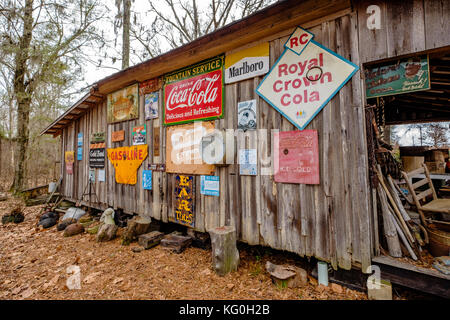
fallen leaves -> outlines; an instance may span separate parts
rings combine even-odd
[[[366,294],[346,289],[340,294],[328,288],[320,292],[316,291],[317,280],[311,277],[305,288],[295,289],[287,288],[281,289],[275,286],[264,269],[265,260],[257,261],[254,255],[244,249],[240,251],[241,261],[238,271],[220,278],[211,268],[211,251],[189,247],[181,254],[174,254],[163,249],[159,246],[136,253],[120,244],[120,238],[100,244],[95,241],[95,236],[86,233],[75,237],[66,238],[53,227],[44,232],[36,233],[34,230],[41,206],[29,207],[24,210],[25,221],[18,225],[0,226],[0,254],[1,258],[0,263],[0,299],[226,299],[320,299],[339,298],[366,299]],[[80,268],[80,275],[81,290],[72,290],[67,287],[67,280],[77,274],[67,272],[67,268],[74,265]],[[0,205],[0,216],[8,208],[7,201]],[[277,262],[293,262],[288,260],[280,253]]]

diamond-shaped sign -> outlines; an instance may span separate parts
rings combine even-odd
[[[258,94],[299,129],[303,130],[309,123],[346,83],[358,69],[356,65],[311,39],[298,55],[290,46],[290,40],[285,45],[285,50],[255,91]],[[291,38],[302,30],[296,29]]]
[[[297,54],[301,54],[301,53],[304,49],[314,37],[314,34],[313,34],[306,30],[300,27],[297,27],[296,29],[291,35],[285,44],[285,48],[291,49],[291,50]]]

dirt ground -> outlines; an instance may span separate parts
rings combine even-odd
[[[119,239],[104,243],[96,243],[95,236],[86,233],[67,238],[54,227],[41,231],[36,226],[41,206],[24,208],[25,221],[19,224],[0,225],[0,299],[175,299],[226,299],[273,299],[294,300],[329,299],[356,300],[367,299],[367,294],[339,286],[327,287],[317,286],[317,281],[310,276],[307,287],[299,288],[280,288],[273,284],[264,266],[267,260],[280,264],[286,263],[299,265],[295,260],[282,254],[258,254],[253,248],[240,250],[240,265],[238,271],[222,277],[215,274],[211,267],[211,251],[190,247],[180,254],[172,253],[158,246],[154,248],[135,253],[131,250],[137,243],[127,246],[122,246]],[[70,276],[67,269],[74,265],[79,266],[81,274],[81,289],[68,289],[67,280]],[[0,203],[0,216],[10,212],[15,200],[10,199]]]

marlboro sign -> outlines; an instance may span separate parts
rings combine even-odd
[[[164,125],[170,125],[191,122],[195,120],[210,120],[223,117],[223,67],[224,56],[220,56],[215,58],[204,61],[198,64],[169,74],[164,77],[164,112]]]
[[[285,50],[256,90],[258,94],[299,129],[303,130],[309,123],[336,94],[355,73],[359,67],[313,40],[314,35],[299,27],[294,32],[285,44]]]

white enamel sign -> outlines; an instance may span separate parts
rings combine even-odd
[[[302,38],[302,33],[297,29],[285,44],[285,50],[256,90],[258,94],[299,129],[303,130],[309,123],[345,84],[354,74],[359,69],[356,65],[328,49],[311,39],[306,38],[309,33]],[[290,45],[297,44],[302,45],[297,47]],[[298,39],[292,43],[290,39]],[[302,47],[305,41],[309,41]]]

